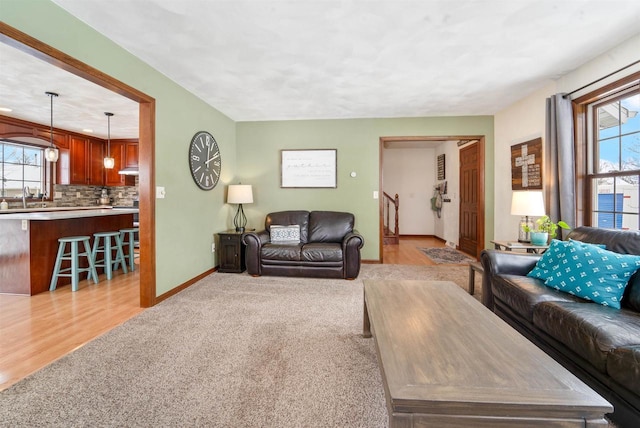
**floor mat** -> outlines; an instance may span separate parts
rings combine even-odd
[[[476,261],[472,257],[452,248],[446,247],[438,247],[436,248],[419,248],[419,250],[436,263],[457,264],[467,264],[470,262]]]

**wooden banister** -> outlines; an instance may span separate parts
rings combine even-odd
[[[384,238],[384,244],[393,244],[397,245],[399,242],[399,196],[396,192],[395,197],[393,197],[385,192],[383,192],[383,216]],[[390,225],[391,219],[394,222],[394,228],[391,232]],[[393,204],[393,210],[391,210],[391,204]],[[389,218],[393,215],[393,219]]]

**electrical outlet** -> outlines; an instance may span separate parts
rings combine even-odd
[[[76,196],[77,198],[81,198],[81,192],[76,192]]]
[[[118,197],[121,198],[123,197],[123,193],[122,192],[118,192]]]
[[[23,231],[27,231],[28,229],[28,220],[24,219],[23,219],[21,223],[21,227]]]
[[[215,243],[212,243],[211,248],[211,252],[214,253],[215,251]]]

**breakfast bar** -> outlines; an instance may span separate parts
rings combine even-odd
[[[59,238],[69,236],[85,235],[90,236],[97,232],[113,231],[132,227],[134,214],[138,212],[137,208],[126,209],[98,208],[57,208],[11,212],[3,211],[0,215],[0,293],[27,295],[34,295],[48,290],[55,261]]]

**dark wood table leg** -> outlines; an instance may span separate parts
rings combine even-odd
[[[363,301],[363,337],[366,338],[371,338],[372,336],[370,329],[370,323],[367,306],[366,302],[366,298],[364,298]]]

